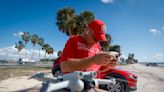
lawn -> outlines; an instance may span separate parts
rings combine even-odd
[[[28,66],[0,66],[0,81],[5,79],[19,76],[30,76],[35,73],[37,72],[44,71],[51,71],[50,67],[42,67]]]

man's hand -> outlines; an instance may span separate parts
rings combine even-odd
[[[111,65],[116,63],[118,59],[117,55],[113,55],[112,53],[103,52],[98,54],[97,54],[94,56],[92,58],[93,62],[92,60],[93,64],[102,65],[106,65],[111,64]]]
[[[97,54],[91,58],[93,64],[101,65],[105,65],[108,64],[112,57],[110,57],[112,56],[107,53],[102,52],[102,53]]]
[[[99,70],[100,72],[104,72],[110,69],[111,68],[115,68],[116,64],[117,66],[118,58],[119,56],[117,52],[112,52],[106,53],[108,52],[105,52],[98,54],[92,57],[93,59],[93,63],[99,65],[101,65],[101,68]]]
[[[119,54],[116,52],[109,52],[110,55],[112,55],[111,62],[108,63],[107,66],[112,68],[116,68],[115,67],[117,64],[119,58]]]
[[[100,72],[104,72],[108,71],[108,70],[116,67],[117,63],[118,60],[114,60],[112,61],[111,62],[111,63],[106,64],[108,65],[102,65],[100,69],[99,70]]]

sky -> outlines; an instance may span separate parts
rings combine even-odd
[[[38,34],[39,36],[44,38],[45,42],[49,44],[54,48],[55,52],[59,52],[58,51],[63,49],[66,42],[69,37],[59,31],[58,27],[56,25],[56,18],[58,10],[65,7],[70,7],[74,8],[77,15],[84,11],[89,11],[93,12],[96,18],[102,20],[106,23],[107,27],[107,33],[112,36],[112,46],[117,44],[121,46],[122,57],[127,58],[129,53],[135,53],[135,58],[139,60],[139,62],[164,62],[164,4],[164,0],[0,0],[0,59],[18,59],[18,51],[14,48],[14,44],[20,40],[21,40],[20,35],[24,32],[30,32],[30,34]],[[32,44],[29,42],[26,48],[29,56],[31,55],[32,49]],[[35,55],[38,55],[38,50],[39,46],[35,46]],[[25,48],[21,52],[21,57],[23,57],[25,52]],[[49,57],[56,57],[56,53],[55,53]],[[44,54],[44,50],[41,53],[42,57]]]

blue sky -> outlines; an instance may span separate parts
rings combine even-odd
[[[70,7],[74,8],[77,14],[86,10],[94,13],[97,19],[101,19],[106,23],[108,32],[106,33],[111,34],[113,39],[111,44],[117,44],[121,46],[122,53],[124,58],[130,53],[135,53],[135,57],[141,61],[152,61],[163,62],[164,60],[164,4],[164,0],[0,0],[0,50],[1,54],[0,55],[0,59],[3,59],[3,57],[8,57],[4,55],[10,56],[4,49],[10,48],[20,39],[19,34],[24,31],[33,34],[35,33],[44,38],[46,43],[48,43],[57,51],[62,50],[66,41],[68,38],[67,36],[59,31],[57,26],[55,25],[56,21],[56,14],[59,9],[66,7]],[[32,49],[32,45],[29,43],[27,47],[28,49]],[[38,46],[35,48],[38,49]]]

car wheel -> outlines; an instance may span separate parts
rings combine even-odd
[[[101,88],[108,91],[109,92],[125,92],[125,87],[123,82],[118,80],[117,79],[116,77],[116,84],[114,85],[112,84],[100,85],[100,89]],[[112,77],[111,76],[111,78],[112,78]],[[115,77],[114,76],[114,78],[115,78]],[[119,79],[120,79],[120,78],[119,77]],[[121,78],[121,80],[122,80],[122,79]]]
[[[107,90],[110,92],[124,92],[124,86],[122,82],[116,80],[116,84],[115,85],[109,84],[107,84]]]
[[[58,65],[52,68],[52,73],[54,77],[60,76],[64,75],[63,74],[61,70],[60,65]]]

